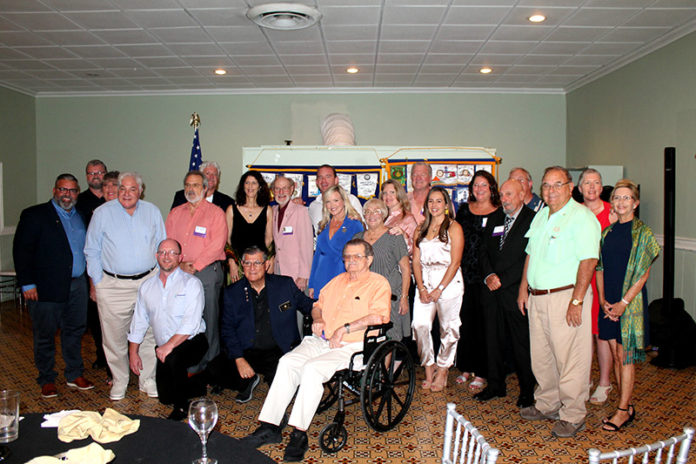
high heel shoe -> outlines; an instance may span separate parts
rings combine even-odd
[[[611,422],[611,418],[606,418],[602,421],[603,423],[602,430],[612,432],[618,432],[624,427],[630,424],[633,420],[635,416],[635,409],[632,414],[628,412],[631,408],[630,404],[628,408],[623,408],[617,407],[618,412],[619,411],[627,412],[629,417],[620,424],[618,424]]]
[[[437,372],[431,386],[431,391],[436,392],[443,391],[446,386],[448,378],[448,368],[439,368]]]
[[[425,378],[422,383],[421,387],[425,390],[430,390],[433,383],[434,375],[436,374],[435,365],[433,364],[429,366],[425,366]]]
[[[630,404],[628,406],[629,413],[629,417],[627,421],[626,420],[626,425],[627,425],[633,422],[635,418],[636,414],[635,408],[634,405]]]

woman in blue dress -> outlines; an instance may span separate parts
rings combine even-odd
[[[351,205],[345,190],[339,185],[334,185],[323,192],[322,196],[323,204],[323,216],[320,222],[308,285],[310,297],[317,299],[322,288],[332,279],[339,274],[345,271],[343,260],[343,249],[345,245],[355,234],[364,230],[360,216]]]
[[[608,341],[612,354],[620,395],[617,410],[612,417],[604,419],[602,430],[615,432],[634,421],[635,411],[632,398],[635,379],[635,363],[645,360],[645,347],[647,343],[647,336],[645,311],[647,299],[644,288],[652,264],[658,255],[660,248],[650,228],[634,215],[639,202],[639,191],[636,184],[628,179],[618,181],[611,195],[612,206],[619,220],[606,228],[602,234],[600,259],[596,275],[599,303],[604,315],[598,319],[599,338]]]

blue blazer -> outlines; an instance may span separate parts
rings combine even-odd
[[[300,340],[297,324],[296,310],[309,316],[314,301],[299,290],[291,277],[272,274],[266,274],[265,279],[266,292],[270,313],[271,328],[274,340],[283,353],[290,351]],[[244,277],[237,282],[224,289],[224,302],[221,321],[221,338],[229,359],[233,360],[243,356],[244,351],[253,347],[255,339],[255,322],[252,290],[249,281]]]

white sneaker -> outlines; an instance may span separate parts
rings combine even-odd
[[[126,393],[127,389],[127,386],[123,387],[113,385],[110,391],[110,395],[109,396],[111,401],[119,401],[125,398]]]
[[[149,397],[154,398],[158,398],[158,394],[156,382],[152,379],[148,379],[143,382],[139,387],[140,391],[146,393]]]

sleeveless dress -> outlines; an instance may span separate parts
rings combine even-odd
[[[464,284],[461,269],[457,269],[455,276],[443,291],[439,299],[432,303],[422,303],[417,289],[414,303],[412,328],[417,344],[420,361],[422,366],[429,366],[435,363],[442,368],[448,368],[454,363],[459,337],[460,318],[459,313],[464,292]],[[430,240],[426,238],[422,240],[419,245],[423,286],[429,291],[437,289],[451,262],[451,242],[448,237],[447,244],[441,241],[436,237]],[[432,325],[436,313],[439,321],[441,338],[440,345],[436,361],[431,333]]]
[[[264,206],[261,212],[254,222],[251,223],[247,222],[243,214],[238,209],[236,204],[233,204],[233,225],[230,240],[231,245],[239,261],[244,250],[250,246],[255,245],[262,249],[266,250],[265,239],[265,235],[267,219],[267,210],[268,206]]]

